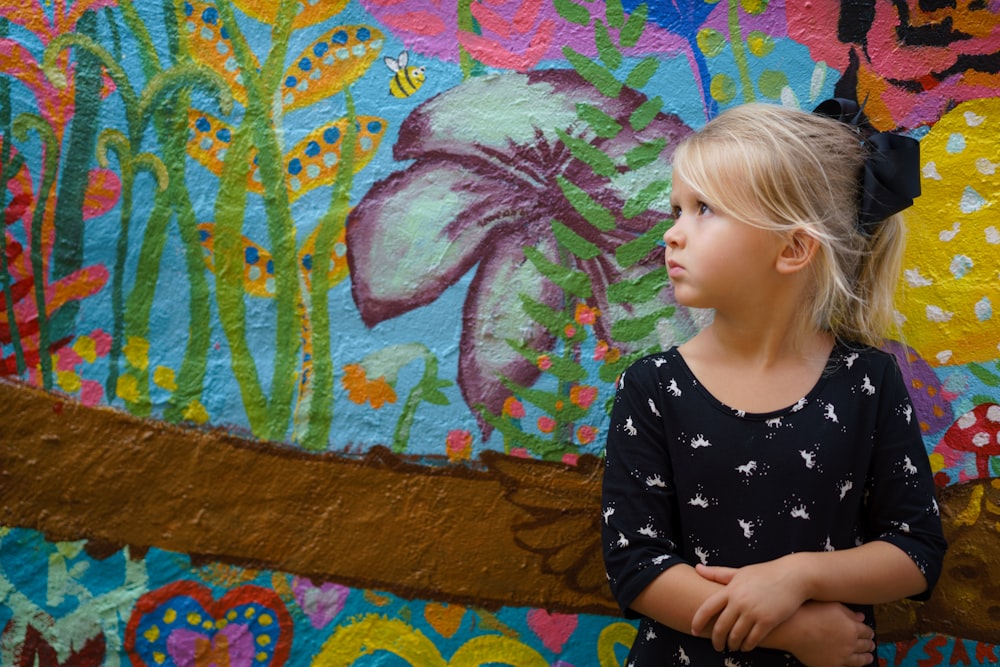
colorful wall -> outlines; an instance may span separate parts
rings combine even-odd
[[[27,0],[0,3],[0,170],[5,250],[0,257],[0,665],[48,665],[620,665],[636,632],[608,597],[598,541],[600,460],[614,378],[638,354],[685,340],[704,320],[673,302],[656,241],[668,225],[669,157],[678,140],[727,107],[758,99],[807,108],[834,94],[863,101],[874,125],[920,138],[924,194],[910,214],[911,233],[899,295],[902,341],[889,345],[903,363],[934,470],[951,548],[940,585],[929,602],[880,606],[880,655],[886,666],[985,665],[1000,662],[1000,246],[1000,6],[995,2],[693,0],[640,4],[632,0],[162,0]]]

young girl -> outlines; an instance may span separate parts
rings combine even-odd
[[[911,403],[894,357],[877,349],[893,316],[892,299],[904,249],[901,211],[919,194],[918,143],[900,135],[864,133],[859,127],[860,112],[852,101],[829,100],[812,113],[755,103],[726,111],[676,148],[673,160],[673,226],[664,234],[666,265],[678,304],[714,310],[712,322],[682,346],[638,360],[620,378],[609,430],[603,491],[602,539],[610,587],[628,617],[642,619],[627,665],[748,666],[769,665],[867,665],[875,659],[873,604],[928,596],[938,576],[945,548],[931,472]]]

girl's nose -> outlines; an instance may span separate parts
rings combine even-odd
[[[682,238],[679,222],[679,217],[672,222],[670,227],[663,233],[663,244],[668,247],[675,247],[681,244]]]

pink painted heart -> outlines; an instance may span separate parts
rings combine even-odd
[[[553,613],[538,608],[528,611],[527,618],[528,625],[542,641],[543,645],[549,650],[555,653],[561,652],[564,646],[577,627],[578,623],[578,616]]]
[[[292,589],[296,601],[309,619],[314,628],[321,629],[332,621],[344,608],[350,589],[344,586],[327,582],[317,587],[309,578],[295,577],[292,582]]]
[[[167,664],[183,667],[214,664],[242,667],[260,666],[279,667],[285,664],[289,654],[293,631],[292,620],[279,596],[273,590],[251,585],[241,586],[230,591],[216,601],[209,588],[192,581],[177,581],[142,596],[136,604],[125,632],[125,649],[134,664],[152,667]]]

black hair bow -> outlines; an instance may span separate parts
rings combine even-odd
[[[870,151],[860,176],[860,197],[858,207],[858,227],[864,234],[870,235],[882,220],[911,206],[914,199],[920,195],[920,170],[919,141],[909,137],[888,132],[873,133],[861,107],[856,101],[840,98],[833,98],[823,101],[814,109],[815,113],[849,124],[861,133]]]

